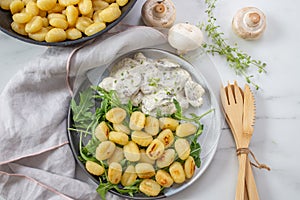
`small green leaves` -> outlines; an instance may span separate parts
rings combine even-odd
[[[226,40],[223,38],[224,34],[223,32],[220,32],[220,26],[216,25],[216,19],[213,12],[217,0],[205,0],[207,7],[206,11],[208,18],[206,25],[201,24],[199,27],[200,29],[205,31],[210,39],[210,43],[204,43],[202,46],[207,52],[213,55],[218,54],[225,57],[227,62],[228,62],[230,67],[235,71],[237,75],[240,75],[244,77],[247,83],[252,84],[257,90],[260,87],[252,81],[253,75],[248,75],[247,73],[249,67],[256,67],[258,73],[266,73],[265,66],[266,68],[266,64],[259,60],[255,60],[245,52],[241,51],[238,47],[236,43],[232,46],[228,44]]]

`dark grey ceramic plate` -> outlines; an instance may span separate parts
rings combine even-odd
[[[52,43],[42,42],[36,41],[26,36],[23,36],[18,34],[11,29],[12,17],[11,13],[8,11],[4,10],[0,8],[0,30],[9,35],[13,37],[22,41],[38,45],[49,46],[70,46],[86,42],[99,36],[106,32],[112,28],[120,22],[129,12],[133,7],[137,0],[129,0],[128,4],[125,6],[121,8],[122,13],[120,17],[118,19],[111,23],[107,24],[107,27],[103,30],[91,36],[85,36],[79,39],[71,41],[72,40],[68,40],[61,42],[56,42]]]
[[[202,114],[210,109],[215,109],[214,111],[202,119],[201,121],[204,126],[203,134],[198,138],[202,148],[200,156],[201,158],[201,167],[196,169],[194,176],[190,179],[179,185],[175,184],[170,188],[166,188],[163,193],[156,197],[148,197],[141,194],[131,197],[128,195],[120,194],[113,190],[109,191],[115,194],[128,199],[158,199],[174,195],[190,186],[192,184],[202,175],[209,165],[212,160],[216,150],[220,135],[221,129],[221,114],[218,103],[213,91],[212,87],[210,87],[210,83],[218,83],[211,80],[208,82],[202,74],[199,67],[195,67],[185,60],[172,53],[163,50],[155,49],[140,49],[122,55],[114,60],[113,62],[106,66],[101,66],[101,69],[97,68],[92,71],[93,75],[97,74],[98,79],[95,84],[99,83],[104,78],[108,75],[115,63],[116,63],[125,57],[131,57],[138,52],[142,52],[146,57],[155,59],[162,58],[168,58],[178,63],[191,74],[193,79],[202,85],[206,92],[203,97],[204,103],[200,108],[186,111],[190,113]],[[86,173],[95,183],[99,184],[99,181],[97,177],[93,176],[87,172],[84,166],[78,158],[79,152],[79,133],[67,130],[70,142],[71,148],[78,163]],[[81,84],[81,85],[74,95],[75,101],[79,101],[79,93],[87,88],[92,84],[88,78]],[[74,123],[72,119],[72,113],[69,108],[67,127],[73,127]],[[205,64],[207,68],[214,67],[212,62],[207,57],[207,55],[203,54],[202,60],[208,59]],[[86,145],[90,138],[85,136],[83,139],[83,145]]]

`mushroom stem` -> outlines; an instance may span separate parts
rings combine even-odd
[[[156,6],[155,4],[153,11],[153,15],[156,17],[160,17],[159,18],[164,16],[165,14],[166,9],[164,4],[161,4],[159,1]]]
[[[253,27],[258,25],[260,21],[260,15],[257,13],[249,13],[246,18],[246,22],[248,26]]]

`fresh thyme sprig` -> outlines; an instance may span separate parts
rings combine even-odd
[[[242,75],[248,83],[252,85],[257,89],[259,89],[258,85],[252,81],[253,75],[248,75],[247,73],[249,67],[256,67],[258,72],[259,73],[266,72],[265,68],[266,64],[259,60],[254,59],[246,53],[240,50],[236,43],[232,46],[228,44],[226,40],[223,37],[224,33],[220,31],[220,26],[216,24],[216,19],[213,12],[215,8],[217,0],[205,0],[207,7],[206,11],[208,19],[206,25],[204,24],[200,25],[200,29],[206,31],[207,35],[211,41],[211,43],[204,43],[203,46],[207,53],[211,53],[213,55],[217,53],[218,54],[225,57],[230,66],[238,75]]]

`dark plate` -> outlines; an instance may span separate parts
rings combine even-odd
[[[111,63],[105,66],[102,66],[91,71],[95,75],[100,78],[94,84],[98,84],[102,79],[106,77],[118,61],[125,57],[131,57],[138,52],[142,52],[146,57],[155,59],[162,58],[168,58],[178,63],[191,74],[193,79],[202,85],[206,91],[205,95],[203,96],[204,100],[204,104],[200,108],[189,110],[188,109],[187,114],[192,112],[199,115],[213,108],[216,110],[201,120],[204,125],[203,134],[198,138],[202,148],[200,157],[202,161],[201,167],[197,168],[193,177],[180,185],[174,185],[171,187],[165,189],[164,194],[154,197],[147,197],[141,194],[133,197],[121,194],[114,190],[109,190],[114,194],[128,199],[159,199],[177,194],[193,184],[205,171],[211,162],[215,153],[220,135],[221,129],[221,114],[216,97],[215,98],[214,92],[210,84],[215,84],[214,80],[208,81],[203,75],[199,68],[192,65],[188,62],[174,54],[163,50],[155,49],[140,49],[125,54],[117,58]],[[86,171],[85,167],[78,158],[79,153],[79,146],[80,134],[76,132],[68,130],[68,135],[70,143],[71,149],[77,162],[87,175],[90,178],[97,184],[99,184],[99,179]],[[79,100],[79,93],[89,87],[92,84],[87,77],[75,93],[74,98],[77,103]],[[71,109],[69,107],[67,123],[67,127],[73,127],[74,125]],[[212,68],[215,66],[213,64],[208,58],[206,54],[200,56],[202,60],[207,60],[204,64]],[[90,138],[91,137],[83,137],[83,145],[86,145]]]
[[[18,34],[11,29],[12,17],[11,13],[8,11],[4,10],[0,8],[0,30],[9,35],[13,37],[22,41],[38,45],[49,46],[69,46],[79,44],[88,41],[97,37],[103,34],[112,28],[120,22],[129,12],[133,7],[137,0],[129,0],[129,2],[123,7],[121,7],[122,14],[118,19],[111,23],[107,24],[107,27],[103,30],[91,36],[83,36],[82,38],[75,40],[68,40],[61,42],[56,42],[52,43],[42,42],[36,41],[26,36],[25,36]]]

